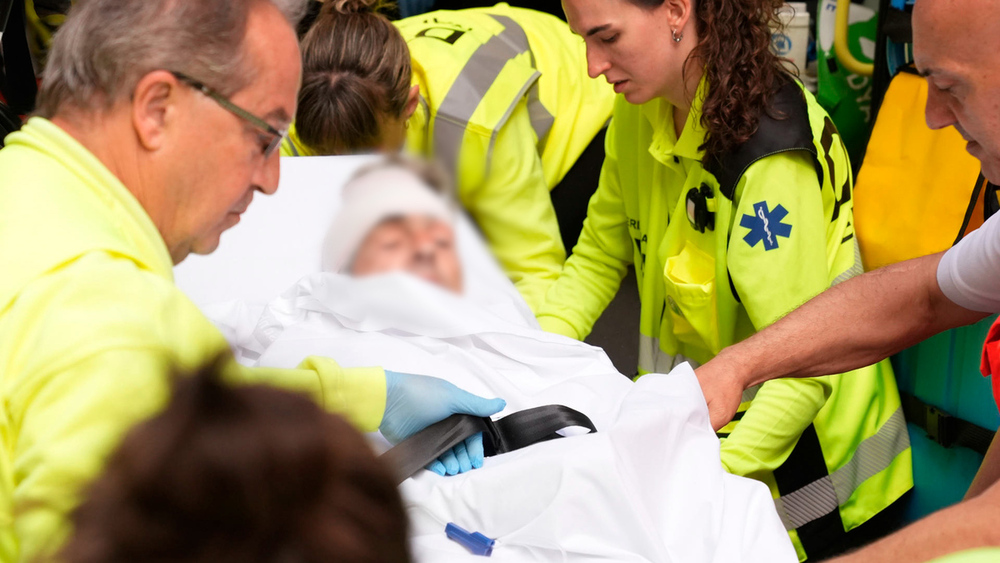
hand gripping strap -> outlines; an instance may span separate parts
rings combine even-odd
[[[585,415],[573,409],[559,405],[549,405],[520,411],[495,421],[490,418],[456,414],[430,426],[398,444],[380,456],[381,460],[394,470],[399,483],[415,474],[458,443],[479,432],[483,433],[485,455],[490,456],[516,450],[540,442],[562,437],[556,431],[574,426],[588,428],[591,433],[598,431],[591,420]]]

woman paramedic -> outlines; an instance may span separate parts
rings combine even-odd
[[[725,347],[752,334],[825,289],[862,271],[852,225],[851,170],[841,138],[825,113],[770,51],[770,28],[781,0],[562,0],[572,29],[585,38],[590,76],[603,75],[619,94],[607,135],[606,156],[598,189],[591,202],[579,242],[537,316],[544,329],[583,339],[616,292],[629,264],[635,264],[641,301],[639,373],[667,372],[680,362],[704,363]],[[853,377],[770,382],[745,394],[737,419],[720,432],[722,461],[728,471],[761,480],[769,486],[801,559],[819,559],[889,530],[903,494],[912,487],[908,437],[891,368],[883,363],[865,368]]]
[[[586,204],[597,185],[598,167],[603,157],[603,132],[615,101],[611,85],[585,76],[585,46],[561,20],[547,14],[500,4],[492,8],[433,12],[392,23],[378,11],[385,6],[381,0],[333,0],[328,2],[303,41],[303,83],[294,126],[281,150],[284,155],[344,154],[377,149],[393,151],[405,144],[409,151],[440,159],[456,176],[460,200],[482,231],[496,257],[534,311],[561,269],[566,249],[575,243],[586,214]],[[558,224],[552,201],[559,209]]]

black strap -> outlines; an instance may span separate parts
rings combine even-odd
[[[995,214],[1000,212],[1000,196],[998,196],[998,192],[1000,192],[1000,187],[987,181],[985,183],[984,204],[984,221],[987,220]]]
[[[945,447],[959,446],[964,447],[985,455],[993,439],[994,432],[962,419],[956,417],[944,411],[926,403],[912,395],[905,393],[900,393],[903,410],[906,421],[915,424],[924,430],[932,440]]]
[[[975,209],[981,197],[983,201],[983,221],[986,221],[1000,210],[1000,198],[998,194],[1000,187],[990,183],[981,172],[976,181],[975,186],[960,229],[953,245],[957,245],[965,236]]]
[[[767,109],[760,117],[757,131],[745,142],[728,153],[718,158],[707,160],[704,167],[718,180],[720,193],[729,199],[733,199],[740,178],[753,163],[763,158],[777,153],[800,150],[810,153],[816,159],[816,149],[813,142],[813,135],[809,119],[808,106],[798,83],[789,78],[771,98]],[[821,175],[819,179],[821,188],[824,180]],[[822,170],[816,160],[817,171]]]
[[[963,221],[956,238],[952,246],[956,245],[964,238],[965,234],[973,215],[976,206],[980,197],[980,194],[986,182],[984,177],[981,173],[977,179],[966,211],[964,216]]]
[[[467,438],[479,432],[483,433],[485,456],[490,456],[516,450],[539,442],[560,438],[556,431],[571,427],[588,428],[591,433],[598,431],[591,420],[585,415],[571,408],[559,405],[549,405],[520,411],[495,421],[487,417],[478,417],[470,415],[455,415],[430,426],[400,443],[380,456],[381,460],[395,470],[399,484],[425,467],[451,448]]]

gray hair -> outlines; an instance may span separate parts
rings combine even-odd
[[[253,80],[252,69],[245,68],[243,41],[251,8],[259,2],[269,2],[279,9],[294,29],[305,12],[306,0],[79,0],[71,10],[64,24],[55,36],[38,95],[37,114],[50,118],[66,106],[85,110],[108,109],[122,97],[130,95],[140,79],[149,72],[160,69],[180,72],[204,82],[227,96],[241,89]]]

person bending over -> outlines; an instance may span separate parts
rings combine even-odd
[[[584,47],[564,22],[546,13],[499,4],[490,8],[435,12],[391,22],[381,13],[388,3],[381,0],[330,0],[302,42],[304,73],[295,122],[281,148],[283,156],[347,154],[372,151],[394,152],[402,148],[413,154],[439,159],[456,179],[457,196],[482,232],[504,270],[532,309],[537,309],[579,235],[590,196],[596,188],[603,151],[603,131],[611,115],[614,97],[611,85],[587,77]]]

